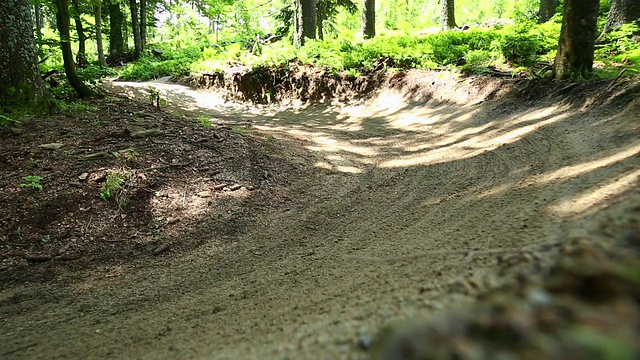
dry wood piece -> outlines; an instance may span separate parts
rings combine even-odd
[[[164,134],[165,133],[161,130],[157,129],[151,129],[147,130],[143,130],[139,131],[131,132],[130,137],[135,138],[144,138],[160,136]]]
[[[153,250],[153,255],[156,256],[157,256],[165,252],[170,249],[171,243],[167,243],[158,247]]]
[[[34,263],[40,263],[50,261],[52,258],[52,256],[44,254],[36,254],[32,255],[26,255],[25,258],[28,261]]]
[[[80,159],[83,160],[92,160],[102,158],[110,155],[109,154],[109,153],[105,151],[103,151],[99,152],[85,155]]]

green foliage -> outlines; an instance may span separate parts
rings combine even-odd
[[[116,159],[120,161],[126,162],[133,161],[137,160],[140,156],[140,154],[134,149],[124,149],[126,150],[118,151],[114,152],[113,154]]]
[[[181,77],[190,75],[191,65],[201,58],[200,50],[193,48],[189,48],[181,52],[174,53],[172,52],[159,58],[149,53],[143,54],[139,60],[133,63],[126,65],[119,73],[119,78],[123,80],[138,80],[142,81],[151,80],[167,76],[174,76]]]
[[[107,173],[106,180],[103,184],[102,182],[100,197],[104,200],[108,200],[112,198],[116,192],[120,191],[125,181],[125,175],[121,173],[115,172]]]
[[[149,93],[149,97],[151,101],[151,104],[156,106],[159,110],[162,106],[166,106],[167,104],[167,100],[161,97],[161,95],[159,91],[152,87],[149,87],[145,90]]]
[[[601,44],[597,46],[595,54],[596,60],[602,62],[606,68],[603,75],[606,77],[616,76],[618,71],[611,72],[606,70],[612,67],[615,69],[621,65],[626,65],[629,71],[637,74],[640,73],[640,43],[633,38],[640,35],[640,27],[637,22],[636,23],[626,24],[605,35]]]
[[[201,115],[196,118],[196,121],[204,127],[210,127],[211,125],[211,118],[207,116],[203,115]]]
[[[41,191],[43,190],[43,186],[39,183],[43,178],[39,176],[24,176],[26,177],[21,178],[27,182],[25,183],[21,183],[20,186],[21,188],[30,189],[37,189]]]

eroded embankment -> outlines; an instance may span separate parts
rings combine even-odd
[[[599,349],[610,349],[611,336],[599,336],[614,327],[625,334],[613,338],[626,354],[637,349],[637,295],[628,290],[635,280],[628,269],[637,261],[640,158],[638,81],[574,84],[475,77],[460,79],[444,74],[411,71],[387,78],[387,85],[371,93],[369,100],[347,104],[316,104],[295,109],[221,102],[219,96],[171,84],[114,84],[113,91],[147,99],[144,89],[152,85],[169,101],[168,110],[207,116],[240,138],[248,136],[278,145],[270,157],[305,169],[301,172],[280,165],[249,196],[276,197],[282,201],[244,202],[242,211],[230,209],[237,218],[232,232],[224,233],[218,213],[225,200],[215,197],[194,220],[166,235],[175,244],[198,244],[193,248],[104,265],[98,269],[65,269],[66,282],[30,283],[1,290],[0,353],[12,358],[82,358],[87,356],[122,358],[316,359],[393,357],[406,349],[419,358],[484,358],[517,352],[544,359],[536,340],[562,356],[595,339]],[[165,189],[184,205],[192,204],[199,188],[217,177],[182,171],[193,178]],[[395,320],[430,318],[444,311],[444,315],[433,322],[382,332],[369,353],[379,328]],[[192,140],[179,156],[196,161],[203,147]],[[499,305],[487,304],[477,310],[467,307],[492,292],[498,293]],[[482,334],[498,334],[517,346],[503,351]],[[569,274],[552,286],[544,283],[550,274]],[[573,340],[567,349],[553,346],[564,334]],[[441,345],[423,352],[424,336]],[[612,303],[587,296],[592,292],[605,293]],[[191,139],[178,135],[170,139],[174,146]],[[228,160],[242,170],[243,156]],[[598,272],[580,272],[594,262]],[[206,146],[207,138],[199,130],[198,137]],[[612,284],[606,290],[593,284]],[[574,263],[557,265],[564,258]]]

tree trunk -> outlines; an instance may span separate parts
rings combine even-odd
[[[40,74],[33,32],[34,22],[31,11],[31,5],[29,0],[2,0],[0,4],[0,70],[0,112],[9,112],[11,108],[41,109],[49,107],[49,96],[44,87]]]
[[[104,54],[103,39],[102,32],[102,28],[101,9],[102,5],[100,0],[98,0],[93,6],[93,10],[95,23],[96,33],[96,43],[98,54],[99,63],[101,67],[106,67],[106,60]]]
[[[554,62],[553,73],[554,78],[559,79],[569,79],[583,77],[593,70],[594,49],[597,27],[597,20],[600,0],[565,0],[562,26],[557,55]]]
[[[145,50],[146,49],[147,31],[147,0],[140,0],[140,4],[139,8],[140,12],[140,36],[141,52]]]
[[[363,0],[362,28],[363,34],[364,39],[372,39],[375,35],[375,0]]]
[[[322,15],[318,14],[317,15],[317,36],[319,40],[324,40],[324,34],[323,29],[324,19]]]
[[[601,41],[605,34],[609,33],[619,26],[632,22],[640,18],[640,0],[612,0],[610,11],[608,15],[606,24],[602,34],[598,37],[597,42]]]
[[[454,0],[441,0],[441,22],[443,30],[448,30],[452,29],[456,27],[455,14],[455,7]]]
[[[70,84],[79,95],[81,97],[87,97],[93,95],[93,91],[80,80],[77,73],[73,59],[73,55],[71,47],[70,32],[70,17],[69,13],[68,0],[56,0],[58,26],[60,34],[60,43],[63,56],[64,67],[67,78]]]
[[[86,54],[86,37],[82,23],[80,15],[80,11],[78,3],[78,0],[71,0],[72,5],[74,8],[74,18],[75,26],[78,38],[78,51],[76,61],[79,67],[83,67],[87,65]]]
[[[316,39],[316,0],[296,0],[296,5],[295,32],[294,43],[297,47],[304,46],[305,38]]]
[[[44,18],[42,10],[42,4],[39,2],[35,2],[34,6],[34,10],[36,29],[37,43],[38,49],[41,45],[42,41],[42,30],[44,26]]]
[[[544,23],[548,21],[555,15],[558,4],[558,0],[540,0],[539,10],[538,15],[538,21],[540,24]]]
[[[134,55],[137,60],[142,52],[141,36],[138,18],[138,7],[137,0],[130,0],[129,3],[130,7],[131,19],[131,23],[134,40]]]
[[[117,60],[124,52],[124,43],[122,27],[124,17],[121,11],[119,3],[115,0],[109,0],[108,6],[109,12],[110,25],[109,42],[110,49],[109,49],[111,60]]]

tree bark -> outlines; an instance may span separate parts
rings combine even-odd
[[[80,15],[80,9],[78,4],[78,0],[71,0],[72,5],[74,9],[74,18],[75,26],[78,38],[78,51],[76,59],[76,62],[79,67],[83,67],[87,65],[86,54],[86,37],[82,23]]]
[[[605,35],[620,26],[638,20],[640,17],[640,0],[612,0],[611,4],[611,8],[608,15],[606,24],[602,34],[598,37],[597,42],[600,42]]]
[[[36,49],[33,32],[34,22],[31,11],[31,5],[29,0],[2,0],[0,6],[0,112],[8,112],[11,108],[46,109],[50,103],[48,94],[44,87],[40,74]]]
[[[306,38],[312,39],[316,39],[316,0],[296,0],[296,15],[294,44],[298,47],[303,46]]]
[[[140,36],[141,52],[145,50],[146,49],[147,31],[147,0],[140,0],[140,4],[139,8],[140,12]]]
[[[597,28],[597,20],[600,0],[565,0],[562,26],[557,55],[554,62],[553,73],[554,78],[559,79],[572,79],[580,77],[584,77],[593,69],[594,50]]]
[[[124,17],[121,11],[119,3],[115,0],[108,0],[109,17],[110,21],[109,44],[109,52],[112,59],[114,60],[120,57],[124,52],[124,43],[122,27]]]
[[[558,4],[558,0],[540,0],[538,15],[538,21],[540,24],[544,23],[548,21],[555,15]]]
[[[441,18],[442,30],[448,30],[452,29],[456,27],[455,14],[455,7],[454,0],[441,0]]]
[[[42,41],[42,30],[44,26],[44,18],[42,10],[42,5],[38,0],[34,5],[34,11],[35,19],[36,31],[37,43],[38,49],[41,45]]]
[[[324,30],[323,32],[324,19],[322,15],[318,13],[317,14],[317,36],[319,40],[324,40]]]
[[[130,0],[129,3],[130,7],[131,19],[131,24],[134,40],[134,55],[136,59],[139,57],[142,51],[141,36],[138,18],[138,5],[136,0]]]
[[[101,67],[106,67],[106,61],[104,53],[103,39],[102,32],[102,26],[101,11],[102,5],[100,0],[96,0],[98,1],[93,5],[93,11],[95,23],[96,33],[96,45],[98,53],[98,57],[99,63]]]
[[[63,56],[64,67],[67,78],[70,84],[79,95],[81,97],[87,97],[93,95],[93,91],[80,80],[77,73],[73,59],[73,55],[71,47],[70,32],[70,20],[68,0],[56,0],[57,16],[58,24],[60,35],[60,43]]]
[[[375,37],[375,0],[363,0],[362,28],[363,34],[364,39],[370,39]]]

